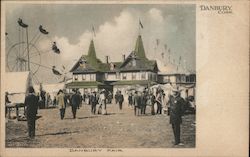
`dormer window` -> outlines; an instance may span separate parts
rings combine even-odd
[[[79,63],[82,68],[86,68],[86,64],[87,62],[85,58],[81,58],[79,62]]]
[[[136,65],[136,56],[135,52],[132,52],[131,56],[132,60],[132,66],[135,67]]]
[[[113,63],[110,63],[110,70],[114,70],[115,66]]]

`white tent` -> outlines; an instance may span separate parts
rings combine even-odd
[[[29,72],[6,72],[4,77],[5,83],[5,92],[8,92],[9,94],[9,100],[13,103],[24,103],[25,97],[25,96],[27,92],[28,87],[32,85],[32,80],[30,76]]]

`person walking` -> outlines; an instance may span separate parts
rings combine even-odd
[[[119,103],[118,102],[118,95],[119,91],[116,91],[115,98],[115,104]]]
[[[80,95],[79,95],[77,90],[74,91],[76,92],[72,95],[71,100],[73,118],[74,120],[76,117],[77,107],[78,109],[81,101],[81,99]]]
[[[101,112],[103,115],[107,115],[106,103],[105,90],[104,89],[100,92],[99,99],[99,103],[100,105],[98,110],[101,110]]]
[[[157,110],[156,114],[161,114],[162,112],[162,92],[159,88],[156,93],[156,98],[157,106]]]
[[[132,99],[132,93],[129,93],[128,100],[128,106],[131,107],[132,107],[132,102],[133,104]]]
[[[96,106],[98,101],[96,92],[94,92],[96,91],[92,92],[92,94],[90,98],[91,102],[91,113],[94,114],[96,113]]]
[[[144,115],[146,111],[146,110],[147,96],[146,91],[143,91],[143,92],[141,96],[141,114]]]
[[[28,94],[25,98],[25,102],[24,103],[26,107],[27,105],[26,113],[28,129],[28,134],[29,138],[33,139],[34,137],[35,139],[35,127],[36,117],[38,106],[38,98],[35,94],[34,88],[31,85],[28,89]]]
[[[180,95],[180,91],[176,89],[173,89],[173,96],[171,96],[169,101],[170,107],[170,124],[172,124],[173,134],[174,132],[175,143],[173,144],[178,145],[183,145],[180,140],[180,126],[182,122],[182,117],[184,113],[185,109],[185,101]]]
[[[63,120],[65,115],[66,105],[67,101],[65,96],[62,90],[59,90],[57,97],[57,103],[59,107],[60,112],[60,116],[61,120]]]
[[[155,111],[154,107],[156,100],[155,101],[156,98],[153,93],[152,91],[150,94],[151,108],[151,115],[155,115]]]
[[[140,114],[140,110],[141,100],[139,93],[136,91],[135,90],[134,99],[134,103],[133,101],[134,107],[134,112],[135,116],[139,115]]]
[[[119,109],[122,110],[123,100],[124,102],[124,97],[121,93],[121,91],[119,91],[117,99],[118,99]]]

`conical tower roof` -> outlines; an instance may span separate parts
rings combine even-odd
[[[94,42],[95,41],[91,40],[88,51],[88,57],[91,59],[95,60],[97,57],[96,58],[96,53],[95,49]]]
[[[136,42],[135,48],[134,52],[135,51],[136,56],[142,59],[148,59],[146,57],[144,48],[142,39],[141,35],[139,35]]]

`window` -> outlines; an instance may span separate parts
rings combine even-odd
[[[185,82],[186,80],[185,76],[181,76],[181,82]]]
[[[149,80],[153,80],[152,77],[152,73],[149,73]]]
[[[93,81],[94,79],[95,74],[90,74],[90,80]]]
[[[118,72],[116,72],[116,79],[120,79],[120,73]]]
[[[122,79],[125,80],[126,80],[127,76],[126,73],[122,73]]]
[[[164,82],[170,82],[170,77],[169,76],[165,76],[164,78]]]
[[[156,81],[156,75],[155,74],[151,74],[153,75],[153,81]]]
[[[132,59],[132,66],[135,67],[136,65],[136,59]]]
[[[105,79],[108,79],[108,73],[105,73]]]
[[[78,75],[75,75],[74,78],[75,81],[79,80],[78,79]]]
[[[82,80],[86,80],[86,75],[84,73],[82,76]]]
[[[190,76],[190,82],[195,82],[195,77],[194,76]]]
[[[132,73],[132,80],[136,80],[136,73]]]
[[[146,72],[142,72],[141,75],[141,79],[146,79]]]

